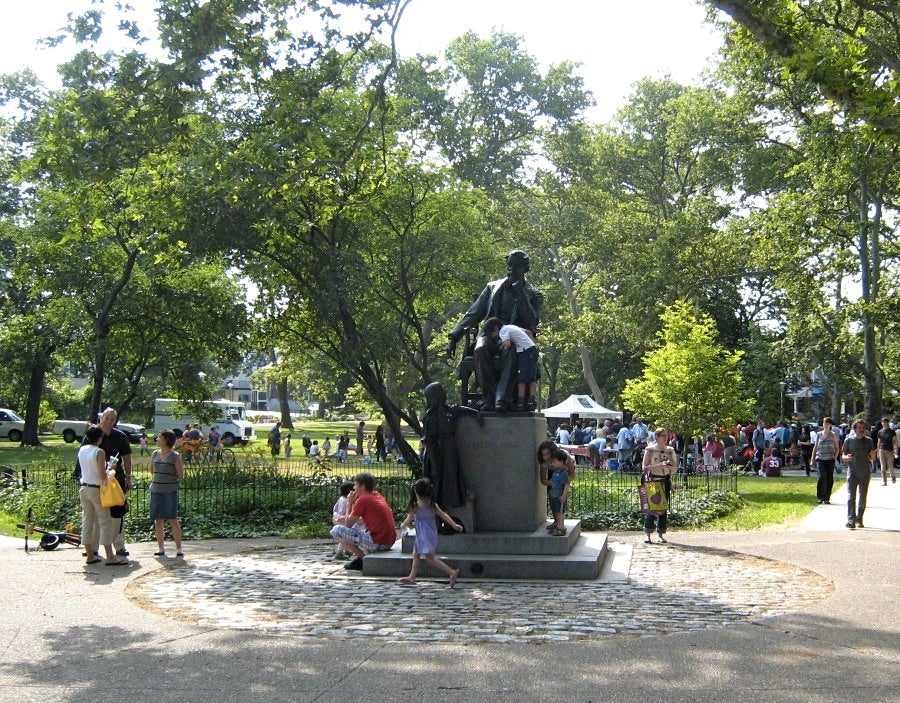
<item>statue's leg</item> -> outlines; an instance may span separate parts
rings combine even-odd
[[[474,350],[474,360],[476,377],[482,392],[482,398],[485,409],[492,409],[497,388],[494,370],[492,345],[486,342],[486,337],[479,337]]]
[[[500,372],[495,391],[495,402],[498,408],[502,402],[508,407],[511,405],[513,393],[511,391],[511,383],[514,379],[515,363],[516,353],[514,347],[509,347],[500,351]]]

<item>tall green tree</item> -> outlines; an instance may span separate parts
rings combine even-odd
[[[728,351],[716,341],[717,333],[713,320],[686,301],[678,301],[661,313],[662,328],[657,335],[657,347],[644,357],[642,376],[626,380],[623,398],[629,408],[677,432],[687,439],[700,436],[749,416],[750,402],[741,396],[741,378],[738,369],[741,353]]]
[[[688,298],[715,318],[721,341],[732,349],[746,333],[751,312],[744,304],[742,292],[754,272],[749,241],[725,227],[739,201],[733,193],[765,134],[749,121],[751,107],[742,99],[713,88],[688,88],[668,79],[640,81],[626,106],[609,126],[575,128],[553,136],[546,151],[553,167],[540,171],[530,208],[533,218],[519,217],[545,246],[559,281],[558,294],[568,305],[560,316],[554,341],[566,350],[563,365],[581,366],[583,380],[570,379],[602,398],[617,399],[625,378],[640,371],[640,360],[658,328],[658,309],[678,299]],[[591,375],[599,390],[592,388]]]
[[[164,363],[179,343],[194,363],[208,355],[233,362],[238,345],[210,337],[222,319],[245,320],[222,259],[205,262],[183,256],[190,238],[182,226],[184,204],[173,199],[180,172],[176,160],[190,148],[190,92],[170,65],[149,59],[137,50],[98,54],[92,47],[102,30],[103,12],[99,8],[72,20],[68,32],[81,50],[60,68],[64,86],[39,102],[18,120],[25,157],[18,162],[14,177],[24,195],[15,214],[19,227],[17,256],[22,260],[20,287],[51,301],[53,309],[66,311],[66,325],[41,325],[41,329],[66,331],[65,339],[41,347],[45,355],[58,349],[75,362],[88,358],[93,377],[88,416],[95,417],[104,401],[126,410],[138,395],[139,384],[151,366],[157,373],[172,366]],[[173,300],[183,300],[195,313],[180,329],[192,332],[176,338],[163,313]],[[32,377],[26,406],[38,407],[44,379]],[[48,363],[33,363],[33,371],[50,369]],[[200,286],[190,286],[199,277],[205,280]]]
[[[765,188],[758,187],[762,180],[747,181],[757,196],[746,201],[746,218],[733,224],[753,242],[752,255],[770,271],[772,285],[791,305],[782,307],[782,327],[799,375],[817,370],[827,376],[836,413],[843,393],[864,394],[867,419],[880,418],[885,385],[896,387],[896,381],[883,372],[894,352],[885,334],[896,289],[897,248],[895,243],[898,175],[897,146],[864,127],[840,106],[827,106],[818,91],[803,78],[784,70],[779,61],[754,43],[731,41],[719,75],[758,105],[755,121],[766,128],[776,170],[768,170]]]
[[[432,143],[438,145],[460,178],[496,196],[516,187],[526,178],[528,161],[542,152],[541,134],[577,121],[591,100],[572,62],[551,66],[543,74],[539,71],[536,59],[525,51],[521,37],[496,31],[487,39],[470,32],[452,41],[446,52],[446,69],[436,75],[443,78],[442,91],[433,102],[421,107],[418,114],[431,118]]]
[[[708,0],[709,5],[726,13],[743,29],[733,34],[732,41],[757,43],[776,60],[783,74],[797,78],[816,90],[852,120],[861,120],[896,145],[900,139],[900,113],[897,108],[900,97],[900,42],[898,38],[898,9],[896,3],[888,0],[817,0],[813,3],[789,0]]]

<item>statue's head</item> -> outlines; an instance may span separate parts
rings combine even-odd
[[[509,275],[519,277],[525,274],[530,268],[530,261],[528,256],[524,251],[516,249],[509,252],[506,257],[507,268]]]
[[[425,387],[424,392],[427,407],[434,407],[446,404],[446,392],[443,386],[440,382],[432,382]]]

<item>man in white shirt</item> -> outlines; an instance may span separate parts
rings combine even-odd
[[[618,433],[616,438],[616,442],[618,453],[618,457],[620,464],[620,469],[623,462],[630,460],[632,452],[632,441],[633,437],[632,432],[627,424],[623,424]]]
[[[648,441],[649,428],[643,421],[642,417],[637,417],[631,430],[633,439],[636,446],[641,444],[646,445]]]

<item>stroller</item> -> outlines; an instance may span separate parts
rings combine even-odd
[[[739,461],[744,462],[744,471],[748,473],[755,473],[756,469],[754,463],[755,449],[751,443],[746,443],[741,448],[739,452]]]

